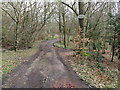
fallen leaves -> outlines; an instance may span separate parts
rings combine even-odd
[[[118,74],[117,76],[118,73],[118,70],[114,69],[112,70],[102,64],[102,63],[98,65],[99,64],[94,62],[90,63],[90,61],[86,60],[83,61],[85,62],[81,64],[80,62],[82,61],[78,60],[73,60],[76,58],[70,57],[71,58],[73,59],[69,61],[73,64],[71,64],[73,68],[73,69],[80,77],[81,78],[87,82],[88,82],[92,85],[97,87],[98,88],[104,88],[108,87],[112,88],[116,88],[118,76],[117,78]]]
[[[77,88],[77,86],[72,82],[64,80],[60,81],[62,82],[58,81],[60,82],[56,81],[54,81],[53,88]]]

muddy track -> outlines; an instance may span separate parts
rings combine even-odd
[[[59,41],[59,39],[54,39],[56,40],[46,41],[42,42],[38,50],[34,55],[30,57],[16,69],[12,72],[5,78],[3,80],[3,88],[90,88],[94,88],[88,84],[77,76],[75,72],[74,72],[70,66],[71,65],[67,62],[66,58],[61,55],[60,56],[60,52],[67,52],[67,50],[61,49],[53,46],[53,43]]]

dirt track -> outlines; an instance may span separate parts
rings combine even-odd
[[[41,43],[39,49],[36,53],[36,54],[30,57],[27,61],[23,63],[15,70],[7,76],[8,77],[3,80],[3,88],[61,88],[90,88],[90,85],[86,84],[83,80],[79,79],[78,77],[71,68],[67,61],[65,60],[66,58],[59,54],[62,52],[67,52],[70,50],[66,50],[59,48],[55,47],[54,48],[53,43],[60,40],[56,39],[54,40],[43,42]]]

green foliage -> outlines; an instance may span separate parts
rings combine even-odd
[[[90,53],[86,52],[84,52],[84,56],[86,56],[90,57],[92,55]]]
[[[72,35],[69,36],[69,41],[72,41],[74,38],[74,36]]]
[[[105,72],[106,67],[102,64],[98,62],[94,63],[97,65],[95,66]]]
[[[111,29],[117,32],[120,32],[120,19],[119,15],[117,15],[110,17],[110,18],[108,22],[109,25],[112,25],[110,26],[114,28]]]
[[[57,35],[54,35],[53,39],[54,37],[54,39],[59,38],[59,35],[55,34]]]
[[[55,42],[54,45],[55,46],[59,47],[64,48],[63,40],[62,42],[58,41],[60,42]],[[68,42],[68,47],[67,45],[66,49],[73,49],[75,52],[74,48],[75,50],[75,46],[70,44],[69,43],[74,43],[71,41],[69,42]]]
[[[98,52],[90,52],[90,56],[88,58],[91,60],[102,61],[103,59],[102,53]]]
[[[109,18],[110,17],[113,17],[113,14],[112,13],[108,13]]]
[[[82,55],[89,57],[91,56],[91,52],[90,54],[85,48],[83,51],[83,49],[80,51],[78,51],[82,57]]]
[[[62,43],[58,42],[54,43],[54,46],[60,47],[64,48],[64,45]]]
[[[113,54],[115,51],[115,49],[118,49],[118,52],[116,53],[119,53],[119,48],[120,44],[119,39],[120,41],[120,15],[118,14],[119,15],[115,14],[117,15],[110,15],[109,14],[110,18],[108,22],[108,26],[109,25],[108,29],[112,31],[113,35],[112,34],[111,39],[110,37],[108,41],[114,48]],[[118,54],[118,58],[120,58],[120,54]],[[112,59],[112,61],[113,61],[113,60]]]

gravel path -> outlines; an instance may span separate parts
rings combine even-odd
[[[46,41],[45,41],[41,43],[39,48],[37,52],[27,60],[23,63],[16,69],[12,72],[4,79],[3,80],[3,88],[90,88],[90,85],[85,82],[77,76],[70,66],[68,62],[66,62],[66,58],[60,55],[60,52],[66,52],[70,50],[66,50],[58,48],[53,46],[53,43],[59,41],[59,39],[54,39],[56,40]]]

